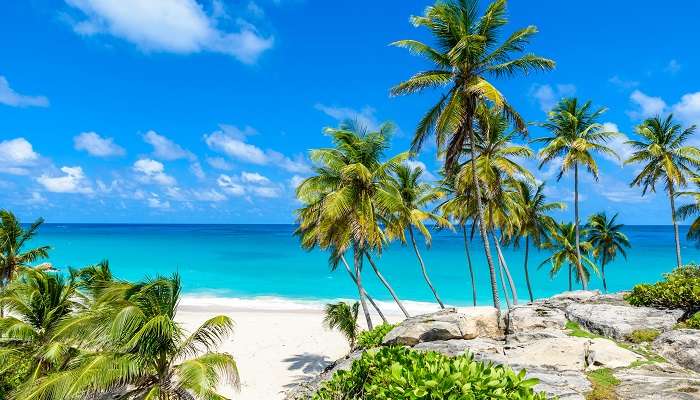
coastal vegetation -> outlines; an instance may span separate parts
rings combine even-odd
[[[658,282],[653,284],[640,284],[635,286],[630,293],[624,297],[631,304],[637,306],[642,306],[666,309],[681,309],[685,311],[685,319],[689,318],[700,311],[700,266],[696,265],[687,265],[664,275],[664,280]]]

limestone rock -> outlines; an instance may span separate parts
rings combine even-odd
[[[565,312],[568,319],[576,322],[589,331],[619,340],[625,340],[634,331],[640,329],[655,329],[662,332],[672,329],[684,312],[680,310],[661,310],[644,307],[637,307],[603,304],[583,304],[571,303],[566,307]]]
[[[586,291],[580,290],[578,291],[570,291],[561,293],[546,299],[536,301],[535,303],[544,305],[548,307],[558,308],[563,310],[569,305],[575,303],[583,303],[594,297],[602,295],[598,290]]]
[[[305,378],[298,382],[285,393],[284,394],[284,400],[306,400],[311,399],[325,381],[329,380],[337,370],[349,370],[351,367],[353,362],[361,357],[363,353],[362,351],[356,351],[351,353],[346,357],[337,360],[321,373],[313,377]]]
[[[556,308],[547,307],[541,304],[534,303],[520,306],[516,306],[509,311],[506,318],[507,324],[507,333],[511,334],[525,332],[531,332],[546,329],[564,329],[567,321],[564,312]]]
[[[434,313],[409,318],[393,329],[384,337],[383,344],[395,344],[413,346],[421,342],[456,339],[471,339],[482,336],[493,334],[494,327],[497,327],[496,312],[483,311],[475,315],[468,315],[458,312],[453,307]]]
[[[619,379],[621,383],[614,389],[621,400],[700,400],[700,375],[685,370],[666,363],[659,364],[644,365],[631,369],[621,369],[614,372],[615,377]]]
[[[420,343],[413,347],[414,350],[423,351],[435,351],[451,357],[462,355],[468,352],[472,354],[476,360],[483,361],[489,361],[501,364],[506,362],[503,349],[503,342],[486,338],[477,338],[470,340],[455,339],[444,341],[436,341]]]
[[[653,349],[668,360],[673,362],[685,368],[700,372],[700,330],[686,329],[668,331],[660,335],[652,344]]]
[[[627,367],[636,361],[644,360],[643,357],[636,353],[621,347],[611,340],[599,338],[590,340],[590,344],[588,350],[587,361],[588,369],[609,368],[614,369]]]

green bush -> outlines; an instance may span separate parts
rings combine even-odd
[[[463,400],[484,400],[488,399],[515,400],[546,400],[545,393],[535,393],[532,387],[538,383],[538,379],[525,379],[525,370],[518,373],[507,367],[475,361],[470,354],[451,358],[435,352],[417,352],[404,347],[385,347],[378,350],[371,350],[364,353],[360,359],[354,361],[349,371],[339,371],[318,390],[313,400],[333,400],[342,399],[365,400],[415,399],[430,400],[446,399]]]
[[[24,360],[19,358],[15,355],[11,354],[1,359],[5,364],[0,366],[0,399],[5,399],[9,398],[9,394],[17,388],[22,383],[26,381],[30,372],[29,368],[30,364],[29,360]]]
[[[677,328],[684,329],[700,329],[700,312],[697,312],[691,317],[685,321],[679,324],[678,324]]]
[[[385,335],[397,325],[387,324],[376,325],[372,330],[361,332],[358,337],[356,343],[356,349],[368,349],[380,346]]]
[[[643,329],[639,329],[635,330],[628,335],[628,339],[630,342],[639,344],[641,343],[654,341],[660,334],[659,330],[648,328]]]
[[[672,273],[664,274],[664,280],[653,284],[646,284],[636,285],[632,291],[624,297],[630,304],[637,306],[643,306],[667,309],[682,309],[686,312],[687,317],[700,310],[700,266],[696,265],[689,265],[675,269]]]

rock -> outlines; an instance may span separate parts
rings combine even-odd
[[[700,376],[667,363],[644,365],[635,368],[615,370],[614,376],[621,381],[614,390],[621,400],[695,400],[700,399]]]
[[[418,316],[407,319],[393,329],[384,337],[383,344],[395,344],[413,346],[421,342],[427,342],[439,340],[462,339],[472,339],[478,336],[487,336],[493,334],[498,325],[497,322],[495,309],[491,312],[486,309],[472,315],[458,313],[454,307],[433,313]]]
[[[636,353],[621,347],[611,340],[599,338],[597,339],[592,339],[589,346],[587,360],[588,369],[609,368],[613,369],[627,367],[636,361],[640,361],[645,358]]]
[[[616,292],[618,293],[605,294],[593,296],[584,301],[587,303],[616,305],[623,306],[630,306],[630,304],[624,299],[624,295],[630,292]]]
[[[298,382],[292,387],[284,393],[284,400],[307,400],[311,399],[325,381],[329,380],[337,370],[349,370],[351,367],[353,362],[361,357],[363,353],[362,351],[354,351],[347,356],[338,360],[337,360],[321,373],[313,377],[305,378]]]
[[[472,354],[476,360],[496,362],[501,364],[506,361],[503,349],[503,342],[486,338],[477,338],[470,340],[456,339],[452,340],[425,342],[417,344],[413,349],[419,351],[435,351],[451,357],[462,355],[468,352]]]
[[[565,312],[568,319],[576,322],[589,331],[619,340],[626,340],[633,331],[641,329],[655,329],[662,332],[672,329],[684,312],[680,310],[660,310],[651,308],[613,305],[605,304],[583,304],[571,303],[566,307]]]
[[[575,371],[561,371],[542,369],[529,369],[527,375],[528,378],[538,378],[540,381],[533,389],[538,392],[543,391],[559,400],[585,400],[585,396],[592,388],[590,382],[583,373]]]
[[[536,301],[535,304],[541,304],[550,307],[564,309],[569,305],[573,303],[582,303],[596,296],[600,296],[601,294],[598,290],[586,291],[580,290],[578,291],[574,291],[564,292],[546,299]]]
[[[535,303],[526,305],[518,306],[513,307],[507,314],[506,320],[507,322],[507,333],[510,334],[525,332],[532,332],[537,330],[550,329],[564,329],[567,321],[564,312],[556,308],[547,307],[540,304]]]
[[[700,372],[700,330],[686,329],[666,331],[662,334],[653,342],[652,347],[655,351],[668,360],[685,368],[698,372]]]
[[[495,339],[499,339],[503,337],[502,323],[499,323],[497,310],[493,307],[488,307],[481,306],[477,307],[466,307],[457,309],[457,311],[465,316],[475,324],[478,335],[476,336]]]

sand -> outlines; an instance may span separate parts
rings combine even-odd
[[[232,354],[237,362],[241,379],[241,390],[237,393],[230,387],[222,388],[222,394],[237,400],[269,400],[282,399],[284,391],[305,377],[315,375],[333,361],[344,356],[348,351],[347,341],[337,332],[323,328],[323,302],[294,301],[272,298],[244,299],[232,299],[209,297],[183,297],[178,310],[178,320],[190,331],[204,321],[216,315],[227,315],[235,321],[235,332],[218,350]],[[431,304],[406,302],[406,307],[412,315],[437,310],[437,305]],[[403,319],[398,309],[389,303],[381,302],[380,306],[392,323]]]

